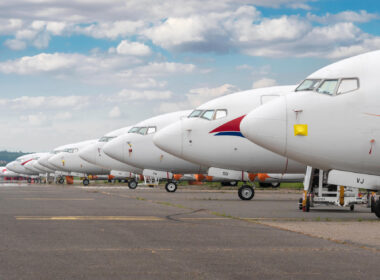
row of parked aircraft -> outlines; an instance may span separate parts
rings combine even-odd
[[[301,203],[307,204],[317,169],[324,171],[318,180],[324,184],[340,185],[376,191],[380,190],[380,154],[377,143],[380,139],[380,131],[377,127],[380,122],[380,99],[377,95],[377,71],[380,67],[380,51],[375,51],[340,61],[323,68],[308,76],[300,85],[278,86],[251,90],[230,94],[205,103],[191,111],[182,111],[160,115],[143,121],[134,125],[110,132],[99,139],[61,146],[48,153],[37,153],[23,156],[5,166],[7,170],[30,177],[54,176],[60,184],[74,176],[84,177],[83,184],[88,185],[90,180],[98,178],[127,179],[130,188],[136,188],[139,180],[143,179],[145,183],[153,184],[165,179],[167,192],[175,192],[179,181],[215,181],[233,185],[240,181],[245,182],[237,191],[241,200],[251,200],[254,195],[254,181],[258,181],[263,186],[275,186],[284,181],[293,182],[304,181],[306,193]],[[380,202],[377,198],[373,207],[375,214],[380,218]]]

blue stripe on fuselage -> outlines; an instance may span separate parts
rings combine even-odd
[[[232,131],[230,132],[220,132],[214,135],[217,136],[237,136],[245,138],[242,134],[241,132]]]

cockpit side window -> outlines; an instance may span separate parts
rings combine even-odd
[[[201,118],[209,120],[212,120],[213,119],[215,110],[208,110],[204,111],[201,117]]]
[[[356,90],[359,88],[359,82],[357,78],[342,78],[337,91],[337,95],[342,94]]]
[[[218,119],[219,119],[223,118],[227,116],[227,110],[225,109],[220,109],[216,110],[215,116],[215,120]]]
[[[295,91],[311,91],[315,90],[315,89],[319,84],[321,80],[322,79],[306,79],[297,87]]]
[[[335,94],[339,79],[330,79],[328,80],[324,80],[321,85],[317,88],[317,92],[320,93],[331,95],[333,95]]]
[[[148,134],[154,134],[156,131],[157,130],[156,127],[148,127],[147,135]]]
[[[187,117],[190,118],[196,118],[200,117],[201,113],[202,115],[203,110],[195,110]]]

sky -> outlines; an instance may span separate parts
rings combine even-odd
[[[191,109],[211,99],[234,92],[267,86],[297,84],[314,71],[335,61],[372,50],[380,49],[380,2],[373,0],[168,0],[64,0],[0,0],[0,149],[31,152],[48,151],[60,145],[97,138],[112,130],[131,125],[158,114],[185,109]]]

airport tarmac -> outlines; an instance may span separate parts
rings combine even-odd
[[[334,207],[313,209],[309,214],[298,211],[297,202],[300,194],[293,191],[257,191],[253,201],[241,201],[234,190],[206,190],[199,187],[180,189],[175,193],[168,193],[162,188],[140,187],[133,191],[125,187],[113,187],[98,185],[88,187],[74,186],[0,184],[0,279],[307,279],[378,279],[378,264],[380,260],[380,221],[364,206],[357,206],[354,212]]]

